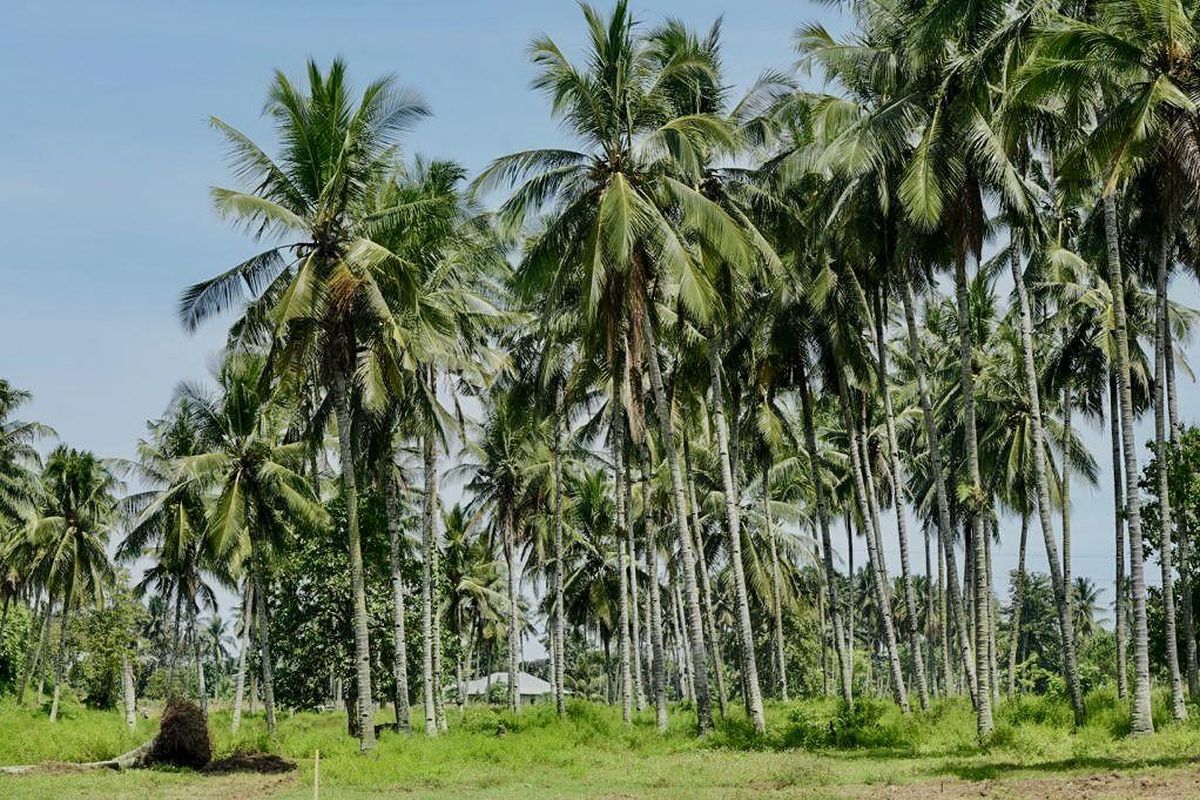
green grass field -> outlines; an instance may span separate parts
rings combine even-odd
[[[905,719],[888,704],[868,700],[853,716],[839,715],[836,704],[817,699],[769,707],[769,735],[756,740],[741,719],[726,720],[711,736],[699,741],[690,733],[691,719],[685,708],[673,711],[670,734],[657,735],[650,714],[642,715],[630,729],[621,724],[618,710],[587,703],[572,703],[567,721],[558,721],[548,706],[530,708],[515,717],[486,708],[471,708],[462,719],[451,709],[452,731],[438,739],[383,733],[377,752],[361,757],[341,714],[299,714],[282,718],[278,740],[269,741],[261,718],[250,716],[236,740],[228,732],[228,712],[214,712],[211,727],[218,756],[238,750],[269,750],[299,762],[299,769],[291,774],[210,776],[166,769],[78,772],[56,765],[22,776],[0,776],[0,798],[313,797],[314,753],[320,751],[320,796],[330,798],[400,795],[414,797],[746,797],[769,796],[905,798],[930,796],[1061,797],[1200,797],[1193,761],[1200,756],[1200,722],[1165,726],[1151,738],[1127,738],[1127,715],[1108,693],[1089,698],[1090,723],[1072,734],[1067,704],[1033,697],[999,705],[995,741],[983,750],[975,744],[971,710],[964,701],[942,701],[929,712]],[[153,721],[140,720],[137,732],[126,732],[118,714],[79,710],[53,727],[38,713],[0,702],[0,764],[96,760],[128,750],[153,734]]]

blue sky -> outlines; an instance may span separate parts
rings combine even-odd
[[[130,456],[146,420],[160,414],[179,380],[203,375],[223,333],[218,323],[188,337],[176,321],[175,304],[181,288],[227,267],[250,252],[251,243],[217,219],[208,202],[208,187],[228,181],[220,139],[207,125],[209,115],[219,116],[269,147],[270,133],[259,114],[272,69],[298,74],[309,55],[321,61],[344,55],[359,84],[387,72],[423,95],[435,113],[411,135],[408,152],[457,159],[473,172],[501,153],[562,141],[543,98],[528,88],[533,73],[524,51],[531,36],[544,31],[573,51],[583,35],[578,7],[567,0],[524,2],[241,2],[167,3],[146,1],[37,2],[8,0],[0,33],[0,74],[7,76],[0,132],[0,374],[36,395],[25,415],[53,425],[66,441],[108,456]],[[743,87],[763,69],[786,67],[793,62],[790,37],[798,24],[818,19],[836,31],[845,27],[836,10],[809,2],[648,0],[634,5],[647,24],[673,15],[701,27],[724,15],[724,51],[730,80]],[[1099,431],[1088,433],[1102,468],[1098,489],[1076,488],[1075,569],[1111,587],[1112,532],[1107,437]],[[1009,522],[997,554],[997,572],[1006,573],[1016,559],[1015,525]],[[1196,392],[1189,382],[1182,393],[1184,419],[1190,418]],[[1045,564],[1035,526],[1030,565]]]

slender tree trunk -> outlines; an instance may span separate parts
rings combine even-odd
[[[855,570],[854,561],[854,534],[851,519],[851,512],[848,505],[844,515],[844,524],[847,547],[847,575],[848,579],[847,606],[847,650],[852,670],[853,669],[855,645],[855,623],[857,606],[856,589],[854,583]],[[868,671],[870,665],[868,660]]]
[[[560,385],[556,394],[555,430],[554,435],[554,550],[555,556],[553,637],[555,644],[555,658],[552,666],[555,677],[555,703],[558,717],[565,717],[565,699],[564,682],[565,676],[564,585],[565,555],[564,551],[563,480],[562,457],[563,431],[565,419],[564,389]]]
[[[125,721],[126,727],[133,731],[136,725],[136,701],[133,662],[127,649],[121,654],[122,682],[122,693]]]
[[[780,566],[777,540],[770,507],[769,466],[765,462],[762,468],[764,518],[770,551],[772,575],[772,618],[775,643],[775,656],[781,699],[785,702],[790,701],[786,664],[785,641],[783,628],[782,589],[782,574]]]
[[[659,732],[666,732],[668,726],[665,659],[663,636],[664,625],[660,592],[657,533],[650,501],[650,485],[651,463],[648,443],[643,442],[641,449],[641,467],[643,490],[643,512],[647,560],[650,608],[650,628],[652,684],[656,714],[656,725]]]
[[[1119,251],[1115,197],[1110,193],[1103,197],[1109,276],[1114,315],[1121,429],[1125,483],[1126,516],[1130,554],[1130,574],[1132,586],[1135,677],[1133,692],[1132,732],[1138,735],[1153,732],[1146,595],[1136,448],[1133,429],[1134,413],[1130,367],[1128,332],[1124,298],[1125,286]]]
[[[853,663],[849,645],[846,639],[840,612],[841,607],[829,527],[829,512],[816,436],[811,394],[806,372],[805,359],[802,353],[797,362],[797,376],[801,401],[802,421],[810,471],[815,492],[817,522],[820,532],[822,565],[829,604],[829,614],[835,653],[838,661],[841,696],[848,708],[853,703]]]
[[[253,627],[254,603],[253,580],[247,580],[244,590],[242,610],[242,630],[239,637],[239,653],[235,686],[235,694],[231,722],[231,733],[236,735],[240,725],[244,699],[247,657],[250,645],[250,635]]]
[[[926,672],[931,696],[937,696],[938,690],[937,676],[934,658],[935,627],[934,596],[935,588],[932,569],[931,537],[929,525],[922,523],[926,585],[924,598],[925,622],[925,638]]]
[[[940,441],[916,325],[915,306],[911,283],[906,279],[903,285],[902,299],[911,356],[914,366],[934,485],[939,527],[939,540],[945,561],[948,582],[945,587],[948,595],[946,624],[948,640],[952,616],[958,639],[962,665],[973,704],[978,705],[974,661],[964,613],[961,613],[962,599],[958,582],[956,559],[953,547],[954,531],[942,462]]]
[[[443,733],[448,731],[448,725],[445,712],[443,690],[443,662],[442,611],[436,606],[433,621],[433,669],[434,705],[435,723],[439,732]]]
[[[624,416],[619,380],[614,379],[610,408],[611,451],[614,473],[614,485],[616,489],[616,542],[618,554],[619,586],[619,627],[618,646],[623,720],[627,725],[631,723],[633,702],[632,696],[631,649],[629,601],[628,527],[626,494],[628,489],[624,464],[625,439]],[[620,369],[613,374],[621,375]]]
[[[49,716],[49,720],[52,724],[57,720],[61,697],[61,690],[66,671],[67,655],[68,628],[71,604],[73,599],[73,586],[69,582],[62,606],[60,621],[60,640],[55,669],[55,679],[53,697]]]
[[[1027,513],[1022,512],[1017,571],[1017,577],[1014,595],[1011,631],[1011,638],[1008,659],[1008,685],[1007,692],[1009,696],[1015,695],[1015,684],[1017,661],[1017,653],[1020,634],[1020,629],[1027,579],[1025,567],[1029,520]]]
[[[436,465],[437,455],[435,435],[434,431],[426,431],[423,442],[423,466],[425,489],[422,520],[422,688],[424,711],[424,731],[427,736],[435,736],[438,730],[435,702],[436,686],[434,672],[434,581],[436,550],[434,531],[438,495]]]
[[[995,536],[986,536],[985,541],[986,578],[987,586],[987,631],[989,651],[989,682],[992,689],[992,696],[994,704],[999,702],[999,674],[997,644],[997,627],[996,622],[997,612],[993,580],[993,572],[992,546],[993,538],[998,538],[998,523],[993,516],[993,523],[995,530]]]
[[[177,665],[178,661],[182,606],[182,597],[180,591],[176,588],[174,606],[174,619],[172,627],[172,635],[166,694],[168,699],[174,697]]]
[[[735,616],[740,648],[742,676],[746,686],[745,701],[751,721],[757,734],[765,733],[765,719],[757,666],[748,592],[742,554],[742,538],[740,524],[740,511],[729,443],[729,430],[725,415],[725,400],[722,385],[719,345],[714,335],[709,346],[709,367],[711,407],[716,433],[726,515],[729,559],[733,578],[736,608]]]
[[[1068,382],[1063,391],[1063,407],[1062,412],[1063,420],[1061,484],[1060,493],[1063,554],[1063,581],[1067,603],[1068,612],[1073,622],[1074,618],[1072,610],[1072,573],[1071,518],[1072,514],[1071,503],[1071,446],[1073,438],[1072,424],[1073,406],[1072,388]],[[1076,640],[1078,640],[1078,631],[1074,631]]]
[[[257,615],[256,629],[258,633],[259,643],[264,707],[269,736],[274,738],[276,734],[276,719],[274,697],[273,666],[270,643],[269,610],[269,599],[263,588],[261,580],[261,562],[255,565],[254,605]],[[372,724],[371,735],[374,733]]]
[[[1069,564],[1069,555],[1060,563],[1052,520],[1044,436],[1037,365],[1034,357],[1030,304],[1019,256],[1014,255],[1010,260],[1015,289],[1017,293],[1025,386],[1030,407],[1033,471],[1037,495],[1038,512],[1057,610],[1064,677],[1071,697],[1076,727],[1083,724],[1085,711],[1076,658],[1074,626],[1069,597],[1070,590],[1061,567],[1063,563]],[[1064,531],[1069,531],[1069,493],[1064,498],[1063,520],[1066,525]],[[960,318],[965,319],[966,301],[965,286],[960,290],[962,294]],[[978,462],[976,453],[973,481],[977,474]],[[1064,456],[1064,477],[1068,471],[1066,454]],[[973,438],[972,430],[968,430],[968,436]]]
[[[358,514],[357,480],[352,436],[350,399],[346,373],[342,370],[335,380],[334,390],[338,428],[339,454],[345,500],[349,547],[353,604],[353,619],[360,748],[364,752],[375,748],[370,648],[364,572]]]
[[[889,465],[892,472],[892,489],[898,536],[902,583],[904,588],[909,643],[912,656],[920,706],[925,711],[929,706],[929,692],[918,625],[917,604],[911,574],[908,533],[905,511],[907,503],[905,474],[899,456],[899,448],[889,384],[882,304],[876,303],[875,334],[877,351],[879,388],[884,407],[889,456]]]
[[[192,642],[193,654],[197,672],[197,689],[200,708],[203,715],[207,718],[208,708],[206,678],[197,625],[197,616],[194,606],[190,613],[190,630]]]
[[[872,573],[872,585],[883,639],[889,664],[892,681],[891,687],[895,701],[906,715],[910,710],[886,586],[887,577],[877,545],[878,540],[874,530],[873,515],[870,506],[871,500],[865,479],[866,469],[863,459],[865,446],[853,414],[849,392],[844,373],[839,366],[839,391],[846,428],[850,437],[851,472],[854,485],[854,493],[859,512],[864,522],[864,530]]]
[[[1123,699],[1128,695],[1127,636],[1127,610],[1125,586],[1124,488],[1119,406],[1116,371],[1109,370],[1109,415],[1112,446],[1112,454],[1115,537],[1115,579],[1114,588],[1117,689],[1119,698]]]
[[[679,647],[679,661],[686,700],[693,701],[697,700],[696,687],[696,681],[697,667],[691,647],[689,632],[683,609],[684,605],[678,579],[671,581],[671,586],[673,593],[673,609]]]
[[[1197,661],[1197,644],[1193,613],[1192,571],[1189,554],[1191,531],[1188,526],[1189,516],[1184,509],[1178,516],[1178,545],[1179,579],[1181,595],[1181,620],[1183,628],[1185,659],[1189,697],[1194,699],[1200,696],[1200,673]],[[1164,328],[1164,350],[1169,428],[1169,437],[1172,454],[1176,453],[1177,438],[1180,431],[1177,400],[1173,337],[1168,314]]]
[[[688,479],[689,504],[692,512],[693,527],[696,537],[697,561],[705,623],[706,633],[711,644],[711,652],[717,687],[718,711],[722,717],[726,717],[728,699],[724,666],[715,620],[711,583],[700,517],[700,507],[697,499],[693,466],[691,461],[689,439],[684,436],[683,443],[684,464]]]
[[[1173,717],[1178,722],[1188,717],[1179,662],[1174,588],[1172,531],[1173,521],[1169,490],[1168,462],[1171,456],[1167,449],[1167,414],[1165,390],[1166,377],[1165,360],[1167,313],[1167,276],[1169,265],[1169,238],[1164,230],[1159,251],[1156,280],[1156,309],[1154,407],[1155,440],[1160,520],[1160,557],[1167,664]]]
[[[17,705],[23,705],[26,689],[31,676],[37,672],[43,653],[46,651],[53,608],[52,598],[48,594],[46,600],[40,631],[28,666],[22,674],[17,697]]]
[[[400,731],[411,732],[411,713],[409,697],[405,619],[405,589],[400,562],[400,545],[402,533],[401,513],[396,478],[392,473],[393,465],[390,458],[382,473],[389,538],[389,564],[391,573],[393,625],[393,675],[395,688],[394,703],[396,725]]]
[[[625,491],[627,543],[628,583],[630,591],[629,602],[629,617],[631,644],[631,664],[634,707],[639,713],[645,707],[645,696],[642,680],[642,651],[640,631],[637,556],[633,518],[631,481],[629,474],[631,470],[630,459],[625,458]]]
[[[991,708],[991,693],[988,681],[988,653],[985,638],[980,639],[985,629],[986,581],[981,579],[979,571],[984,563],[984,545],[981,518],[984,494],[980,470],[976,425],[973,355],[965,252],[960,252],[955,259],[955,288],[959,337],[960,387],[963,410],[969,496],[964,504],[972,526],[973,538],[973,558],[975,569],[973,586],[976,627],[975,651],[976,713],[979,739],[985,740],[990,737],[994,727]],[[1051,561],[1057,568],[1057,555]],[[1033,418],[1041,420],[1035,409]]]
[[[684,485],[671,422],[671,413],[663,383],[654,327],[648,302],[642,317],[642,326],[645,339],[647,362],[664,451],[670,472],[675,519],[678,532],[686,609],[687,634],[691,650],[692,663],[695,667],[693,678],[696,692],[697,728],[701,736],[712,728],[712,712],[706,665],[706,654],[701,610],[688,522]]]
[[[507,587],[509,611],[508,619],[508,704],[510,711],[518,711],[520,707],[519,677],[520,673],[520,609],[518,599],[518,570],[512,514],[511,510],[505,510],[503,522],[503,545],[507,568]]]

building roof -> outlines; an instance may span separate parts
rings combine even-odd
[[[517,682],[520,694],[533,696],[546,695],[552,693],[552,687],[548,682],[523,671],[518,673]],[[469,681],[467,685],[467,695],[472,696],[479,696],[487,694],[489,683],[493,685],[498,684],[508,685],[508,672],[494,672],[490,676]]]

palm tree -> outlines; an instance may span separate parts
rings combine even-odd
[[[303,440],[283,445],[283,419],[275,402],[286,398],[272,398],[262,380],[267,366],[264,357],[247,353],[228,354],[217,376],[218,392],[211,392],[201,386],[185,384],[179,390],[180,402],[189,410],[199,438],[196,451],[173,459],[173,485],[142,512],[143,519],[152,517],[173,498],[197,492],[209,497],[202,538],[226,566],[229,575],[241,575],[243,564],[258,638],[268,730],[274,735],[276,723],[266,584],[272,557],[293,530],[319,530],[328,525],[327,515],[302,473],[307,445]]]
[[[269,90],[266,112],[274,122],[281,149],[274,159],[248,137],[214,116],[212,124],[227,140],[236,177],[252,190],[213,189],[213,198],[218,211],[256,236],[281,241],[221,274],[186,289],[180,303],[180,315],[189,330],[219,312],[246,305],[235,336],[270,340],[269,370],[272,376],[306,375],[327,391],[336,418],[350,554],[360,746],[363,751],[375,747],[368,625],[357,503],[358,490],[351,413],[358,364],[365,351],[390,361],[392,333],[399,328],[379,285],[405,263],[402,255],[391,252],[376,233],[419,216],[420,209],[406,204],[367,212],[371,189],[387,174],[401,133],[428,112],[423,103],[388,76],[371,82],[358,96],[352,91],[344,62],[335,59],[325,73],[311,60],[307,67],[307,87],[300,87],[278,72]]]
[[[467,443],[463,465],[455,469],[470,477],[466,487],[472,498],[472,513],[487,513],[494,534],[501,541],[507,573],[508,671],[509,709],[517,710],[520,703],[518,678],[521,658],[520,638],[522,625],[518,592],[520,566],[517,556],[517,539],[523,510],[528,507],[529,461],[532,445],[532,430],[524,406],[514,401],[508,388],[497,385],[490,394],[486,418],[482,424],[479,439]]]
[[[744,259],[747,250],[744,232],[724,210],[695,189],[706,152],[733,145],[733,136],[723,121],[709,113],[675,114],[672,78],[711,74],[711,65],[688,56],[663,64],[651,42],[639,35],[625,0],[620,0],[607,18],[591,6],[583,5],[589,48],[587,67],[573,65],[554,41],[542,36],[531,44],[532,57],[540,72],[534,84],[551,97],[553,113],[565,120],[584,150],[530,150],[497,159],[475,182],[479,191],[504,183],[520,185],[499,211],[508,228],[520,229],[530,214],[549,206],[555,211],[524,260],[522,282],[528,296],[574,297],[588,320],[598,324],[611,376],[621,376],[617,358],[629,342],[631,375],[648,372],[666,462],[671,475],[673,508],[683,566],[684,593],[693,663],[705,665],[705,642],[682,472],[678,460],[659,347],[655,293],[670,285],[681,303],[701,320],[709,316],[713,291],[691,242],[699,238],[711,250],[734,262]],[[706,669],[697,672],[698,730],[709,730],[712,718]],[[621,381],[614,379],[609,400],[616,406]]]
[[[1156,204],[1165,225],[1158,238],[1156,281],[1156,360],[1163,359],[1167,270],[1170,262],[1172,227],[1181,199],[1175,193],[1187,182],[1172,180],[1176,175],[1195,175],[1193,118],[1196,105],[1189,95],[1195,80],[1190,60],[1198,39],[1189,11],[1180,3],[1151,4],[1136,0],[1105,0],[1079,19],[1057,16],[1047,23],[1037,50],[1026,71],[1023,88],[1030,95],[1075,95],[1096,106],[1096,124],[1073,155],[1075,171],[1094,174],[1100,182],[1110,287],[1124,287],[1116,197],[1123,184],[1146,167],[1157,170]],[[1133,603],[1135,673],[1133,729],[1138,734],[1151,732],[1149,654],[1137,460],[1133,431],[1133,404],[1127,316],[1123,292],[1113,290],[1116,344],[1115,363],[1121,424]],[[1186,716],[1175,647],[1169,647],[1168,664],[1172,688],[1173,713],[1178,720]],[[1162,552],[1164,577],[1171,574],[1169,503],[1166,492],[1160,493],[1164,538]],[[1157,397],[1156,439],[1163,441],[1163,402]],[[1166,608],[1168,636],[1175,641],[1173,597]]]
[[[41,506],[24,534],[39,552],[34,570],[60,602],[60,641],[55,673],[55,687],[50,713],[51,723],[57,719],[67,661],[67,637],[72,608],[85,599],[101,600],[105,588],[115,577],[106,552],[109,536],[117,515],[116,493],[122,488],[109,466],[90,453],[61,445],[49,453],[42,475],[43,497]]]

